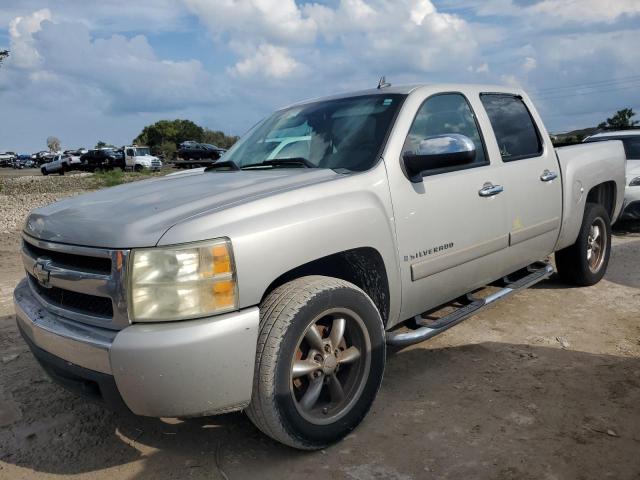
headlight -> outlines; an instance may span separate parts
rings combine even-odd
[[[629,184],[629,186],[640,186],[640,176],[638,177],[633,178]]]
[[[237,290],[233,257],[230,241],[225,239],[218,239],[212,241],[169,247],[134,249],[132,253],[129,283],[129,301],[132,321],[158,321],[191,319],[230,311],[237,308]]]

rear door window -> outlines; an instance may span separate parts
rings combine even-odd
[[[500,151],[502,160],[506,162],[541,156],[543,148],[540,135],[533,119],[521,97],[507,94],[482,94],[481,99],[490,120]]]

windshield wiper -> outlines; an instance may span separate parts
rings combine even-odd
[[[239,171],[240,167],[234,162],[229,160],[226,160],[222,161],[217,161],[210,165],[205,168],[205,171],[215,170],[221,168],[226,168],[229,170],[235,171]]]
[[[308,160],[302,157],[294,157],[290,158],[276,159],[266,160],[259,163],[251,164],[241,167],[241,169],[255,168],[264,167],[270,167],[275,168],[280,167],[297,166],[307,168],[318,168],[317,166]]]

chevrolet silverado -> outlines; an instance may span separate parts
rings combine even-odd
[[[194,417],[243,410],[260,430],[278,441],[299,449],[318,449],[341,439],[358,425],[371,407],[382,381],[387,344],[399,347],[425,341],[498,301],[553,274],[552,254],[559,277],[570,285],[593,285],[605,275],[611,248],[611,224],[620,214],[625,187],[625,152],[619,140],[554,149],[542,121],[527,95],[517,88],[446,84],[380,88],[297,103],[280,110],[256,125],[212,166],[106,189],[64,200],[31,212],[23,229],[22,255],[27,277],[14,290],[18,326],[26,342],[47,372],[66,387],[116,408],[154,417]]]

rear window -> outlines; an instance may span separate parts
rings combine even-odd
[[[542,144],[539,133],[529,111],[521,98],[513,95],[499,94],[481,94],[481,100],[489,117],[500,150],[502,161],[511,161],[540,156],[542,152]]]

